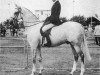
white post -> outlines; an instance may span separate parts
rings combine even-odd
[[[73,0],[73,18],[74,16],[74,4],[75,0]]]

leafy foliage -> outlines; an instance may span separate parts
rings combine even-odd
[[[88,17],[86,21],[87,24],[91,24],[91,21],[93,26],[93,27],[97,25],[100,25],[100,22],[97,18],[93,17]]]
[[[71,21],[77,22],[82,24],[83,26],[87,26],[86,19],[84,16],[79,16],[81,15],[77,16],[73,16],[70,20]]]

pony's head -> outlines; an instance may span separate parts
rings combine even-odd
[[[24,35],[25,34],[30,34],[32,30],[32,32],[39,30],[40,28],[43,24],[43,22],[40,22],[38,18],[28,9],[23,7],[17,7],[17,11],[15,12],[18,12],[17,16],[17,20],[18,20],[20,24],[22,22],[25,29]],[[21,21],[21,22],[20,23],[20,21]],[[35,28],[34,29],[34,27],[35,27]],[[35,34],[36,34],[36,33],[35,32]]]

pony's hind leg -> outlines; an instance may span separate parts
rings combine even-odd
[[[77,63],[79,56],[76,50],[77,49],[79,48],[76,46],[72,46],[74,45],[70,44],[72,49],[72,51],[74,55],[74,61],[72,71],[71,70],[70,75],[73,75],[74,71],[76,71]]]
[[[83,75],[85,71],[84,64],[84,55],[82,51],[81,44],[76,44],[74,47],[77,53],[81,58],[81,71],[80,75]]]
[[[80,55],[81,59],[81,71],[80,75],[83,75],[85,71],[84,62],[84,55],[82,51],[81,44],[76,44],[74,47],[79,58]],[[76,61],[78,60],[77,58]],[[74,57],[75,57],[75,56],[74,55]]]
[[[81,71],[80,75],[83,75],[85,71],[84,62],[84,55],[82,51],[80,51],[79,54],[81,58]]]

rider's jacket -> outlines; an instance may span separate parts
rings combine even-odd
[[[51,23],[55,25],[59,25],[61,22],[59,18],[61,10],[61,6],[59,1],[56,1],[52,7],[51,10],[51,15],[48,17],[46,19],[43,25],[49,25],[47,24]]]
[[[58,23],[60,21],[59,18],[61,10],[61,6],[59,1],[56,1],[52,7],[51,9],[50,22],[56,25],[56,23]]]

